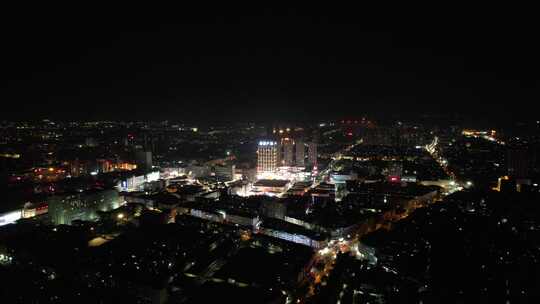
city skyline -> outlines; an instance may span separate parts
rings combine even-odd
[[[540,116],[534,107],[540,97],[540,61],[535,10],[499,13],[448,4],[442,11],[426,5],[418,8],[421,18],[400,10],[395,14],[385,9],[304,6],[299,8],[220,7],[206,2],[204,8],[161,9],[157,14],[145,5],[143,14],[129,11],[136,5],[126,5],[119,11],[90,3],[82,10],[62,6],[56,12],[6,9],[2,20],[0,86],[0,287],[1,303],[280,303],[358,303],[535,303],[540,294],[540,219]]]

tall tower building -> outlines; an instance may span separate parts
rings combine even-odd
[[[283,153],[283,165],[286,166],[293,166],[294,156],[294,144],[293,140],[287,137],[282,139]]]
[[[136,160],[137,168],[141,168],[145,170],[151,170],[153,165],[152,160],[152,152],[149,151],[139,150],[135,152],[135,156]]]
[[[302,138],[298,138],[295,142],[296,146],[296,166],[302,167],[305,166],[305,148],[304,143]]]
[[[267,173],[271,173],[275,171],[278,167],[279,155],[279,147],[277,142],[273,141],[259,141],[258,145],[257,156],[257,174]]]
[[[532,156],[528,147],[524,146],[515,146],[508,149],[507,161],[507,165],[508,175],[516,179],[524,179],[529,177],[529,169],[532,162]]]
[[[318,162],[317,160],[318,156],[317,147],[317,142],[313,141],[308,144],[308,164],[314,168],[318,166]]]

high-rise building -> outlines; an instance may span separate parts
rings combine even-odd
[[[267,173],[271,173],[275,171],[278,167],[279,155],[279,147],[277,141],[270,141],[262,140],[264,141],[259,141],[258,145],[257,156],[257,174]]]
[[[315,168],[318,166],[317,157],[318,159],[317,148],[317,143],[314,141],[313,141],[308,144],[308,164],[314,168]]]
[[[135,152],[135,156],[136,160],[137,168],[141,168],[145,170],[148,170],[152,169],[153,164],[152,163],[152,152],[148,151],[140,150]]]
[[[524,179],[529,177],[529,168],[532,161],[532,155],[528,147],[522,146],[516,146],[508,148],[507,163],[507,168],[509,176],[515,179]]]
[[[51,222],[56,225],[69,224],[75,220],[93,221],[99,219],[99,211],[107,211],[115,209],[121,205],[117,190],[92,190],[80,193],[71,193],[51,196],[48,200],[48,212]]]
[[[293,140],[287,137],[282,139],[283,153],[283,165],[286,166],[293,166],[294,156],[293,150],[294,148],[294,144]]]
[[[214,170],[212,170],[216,177],[223,181],[230,181],[234,179],[235,173],[235,169],[236,169],[234,164],[226,164],[224,165],[217,165],[212,168]]]
[[[305,146],[302,138],[298,138],[295,140],[296,152],[296,166],[302,167],[305,166]]]

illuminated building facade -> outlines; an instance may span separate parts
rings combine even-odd
[[[128,191],[126,192],[135,191],[139,191],[143,189],[145,183],[153,182],[159,180],[160,176],[159,171],[153,171],[146,174],[140,175],[135,175],[127,176],[123,178],[117,183],[116,188],[119,191]]]
[[[301,138],[297,138],[299,139],[296,139],[296,166],[302,167],[305,166],[305,146],[303,141]]]
[[[310,142],[308,145],[308,161],[309,165],[315,168],[318,166],[317,157],[317,143],[315,142]]]
[[[294,156],[293,152],[294,144],[293,140],[289,138],[284,138],[282,139],[283,153],[283,165],[286,166],[293,166]]]
[[[48,204],[43,202],[43,203],[36,204],[28,203],[25,204],[22,210],[22,218],[30,218],[48,213]]]
[[[56,225],[66,224],[68,225],[75,220],[94,221],[99,218],[98,211],[109,211],[118,208],[120,204],[118,193],[116,190],[95,190],[85,192],[51,196],[48,202],[48,210],[50,217],[52,223]]]
[[[274,172],[278,167],[279,155],[279,147],[276,141],[260,141],[258,145],[257,156],[257,174],[261,174],[270,173]]]
[[[254,183],[252,192],[259,194],[263,194],[270,195],[272,194],[277,195],[283,193],[288,190],[288,188],[290,185],[290,181],[286,180],[270,179],[262,179]]]
[[[113,164],[113,171],[116,170],[122,170],[129,171],[137,169],[137,165],[135,164],[124,162],[120,162],[122,163]]]
[[[212,167],[212,173],[218,178],[223,181],[231,181],[235,179],[235,165],[231,165],[225,164],[227,165],[217,165]]]
[[[38,182],[45,181],[52,182],[60,180],[64,178],[65,178],[67,172],[63,169],[58,167],[37,167],[39,168],[34,168],[32,171],[32,178],[33,180]]]
[[[98,159],[80,160],[78,159],[66,160],[62,162],[62,166],[66,168],[66,173],[73,177],[77,177],[90,174],[95,175],[99,173],[105,173],[115,171],[128,171],[136,169],[137,165],[133,163],[123,162],[119,160],[110,159],[106,159]]]

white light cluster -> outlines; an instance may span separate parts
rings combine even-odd
[[[276,145],[276,142],[272,141],[259,141],[259,146],[272,146]]]
[[[270,179],[287,180],[293,183],[299,181],[308,181],[311,177],[311,172],[305,172],[303,167],[279,167],[273,172],[262,172],[257,175],[257,179]]]
[[[12,211],[1,214],[0,215],[0,226],[6,225],[9,224],[14,223],[22,217],[22,210],[19,209],[19,210]]]

